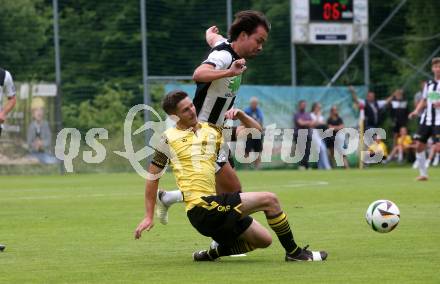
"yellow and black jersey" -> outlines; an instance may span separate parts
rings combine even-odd
[[[175,127],[165,131],[161,142],[158,146],[152,162],[156,166],[163,168],[170,164],[176,179],[176,183],[183,194],[187,211],[199,204],[205,203],[201,198],[202,196],[215,195],[215,164],[219,150],[223,143],[222,132],[223,128],[204,122],[198,124],[197,131],[189,130],[182,130]]]

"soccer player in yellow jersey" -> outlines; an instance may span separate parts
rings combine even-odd
[[[192,257],[196,261],[211,261],[223,256],[248,252],[258,248],[268,247],[272,241],[271,236],[267,229],[248,215],[259,211],[263,211],[270,227],[273,229],[285,250],[285,261],[319,261],[327,259],[327,253],[323,251],[311,251],[306,248],[301,249],[295,242],[286,215],[282,210],[277,196],[270,192],[264,192],[228,193],[217,195],[215,185],[215,164],[219,150],[222,146],[222,128],[206,122],[198,122],[194,104],[184,91],[173,91],[166,95],[162,104],[163,108],[167,114],[176,116],[178,120],[175,128],[168,129],[163,136],[163,142],[157,150],[149,169],[150,176],[146,184],[145,199],[146,215],[135,230],[135,238],[139,239],[144,230],[149,231],[153,226],[154,210],[160,175],[168,163],[172,166],[177,184],[183,195],[188,219],[196,230],[203,235],[213,238],[219,245],[215,248],[195,252]],[[232,119],[239,119],[243,125],[233,130],[233,136],[239,133],[244,127],[261,129],[259,124],[240,110],[229,113]]]

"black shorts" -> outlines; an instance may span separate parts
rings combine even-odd
[[[440,126],[429,126],[421,124],[420,124],[418,128],[417,132],[414,136],[414,140],[417,140],[425,144],[426,144],[428,139],[432,136],[434,144],[440,141]]]
[[[262,152],[262,139],[253,139],[248,137],[246,141],[246,144],[245,153],[248,153],[252,151],[255,152],[259,153]]]
[[[201,198],[206,201],[206,205],[201,206],[197,206],[188,211],[187,214],[189,220],[193,226],[201,234],[205,236],[210,237],[220,244],[226,246],[231,246],[246,229],[250,226],[253,221],[253,219],[249,216],[242,217],[241,212],[239,208],[241,204],[241,200],[239,192],[212,196],[206,196]]]

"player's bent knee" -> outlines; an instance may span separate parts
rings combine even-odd
[[[275,193],[269,192],[265,192],[264,195],[264,200],[266,204],[270,207],[279,207],[279,202],[278,198]]]

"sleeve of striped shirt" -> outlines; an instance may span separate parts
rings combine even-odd
[[[427,99],[428,89],[428,84],[430,83],[426,82],[428,83],[425,83],[423,90],[422,97],[423,99]]]
[[[216,70],[225,70],[231,65],[232,61],[232,56],[228,51],[224,50],[215,50],[210,53],[208,57],[203,63],[204,64],[209,64],[214,66]]]
[[[16,91],[15,87],[11,74],[7,71],[6,71],[4,83],[5,90],[8,97],[12,97],[16,95]]]

